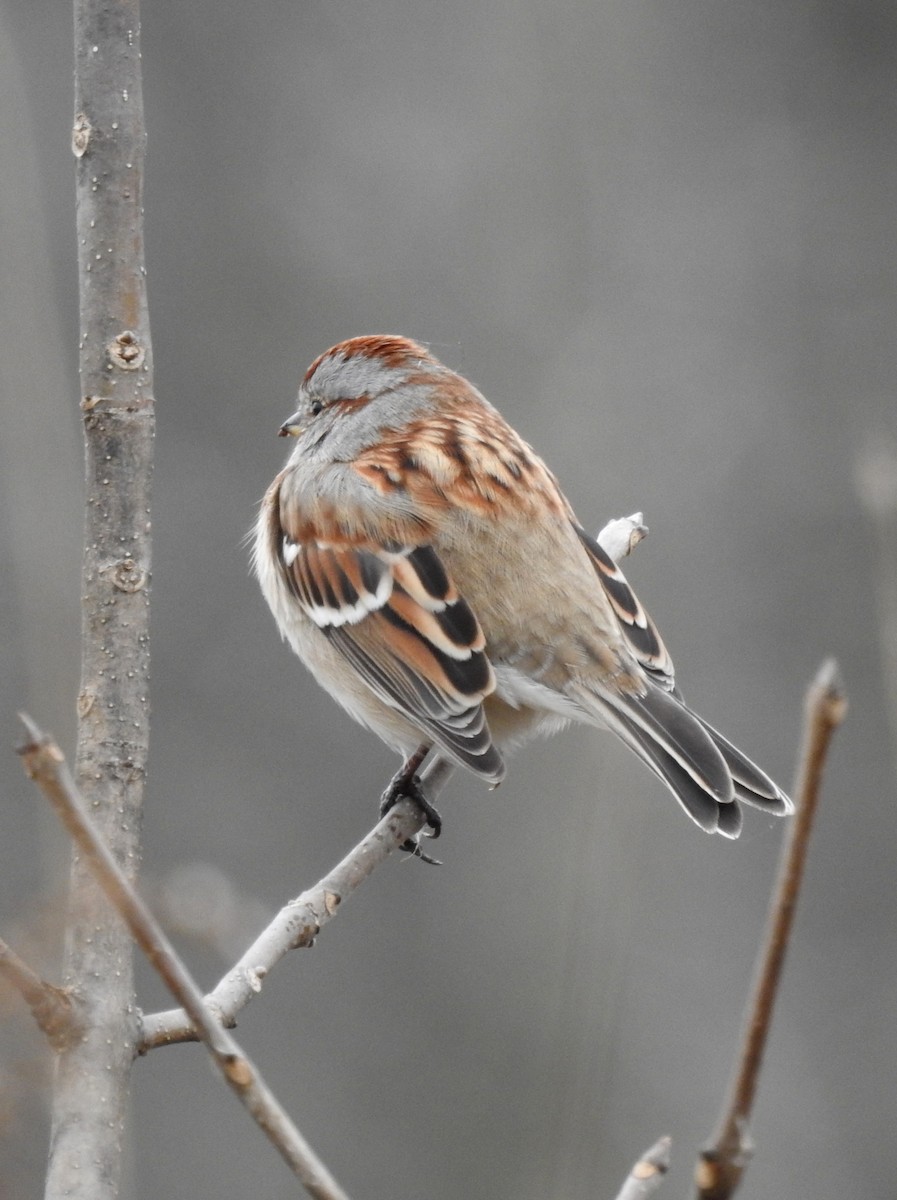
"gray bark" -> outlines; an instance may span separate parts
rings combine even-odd
[[[142,192],[144,145],[137,0],[75,0],[76,112],[73,143],[77,164],[77,224],[81,312],[80,368],[86,451],[86,518],[82,586],[82,657],[76,773],[79,789],[115,858],[133,879],[138,866],[140,817],[148,748],[150,492],[154,414],[142,233]],[[51,1150],[45,1196],[104,1200],[118,1195],[130,1070],[136,1042],[130,936],[101,896],[97,885],[76,854],[73,863],[64,976],[84,1019],[85,1038],[59,1057],[53,1097]]]

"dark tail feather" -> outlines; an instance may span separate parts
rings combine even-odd
[[[700,828],[709,833],[720,832],[729,837],[736,837],[740,831],[740,811],[736,802],[720,803],[698,782],[656,741],[635,723],[624,717],[621,721],[622,727],[614,729],[623,739],[671,790],[687,814]],[[723,813],[731,811],[735,823],[723,819]]]
[[[646,763],[674,794],[690,818],[708,833],[716,832],[728,838],[737,838],[742,827],[741,800],[779,816],[791,811],[790,801],[760,769],[671,693],[651,685],[643,696],[607,694],[603,697],[607,706],[602,714],[609,725]]]
[[[740,805],[736,801],[726,805],[720,805],[718,812],[719,823],[717,831],[723,836],[732,839],[737,839],[741,832],[743,821],[743,813]]]
[[[787,815],[793,811],[793,805],[789,797],[758,767],[716,730],[697,714],[693,714],[712,738],[726,761],[734,782],[736,799],[776,815]]]
[[[734,800],[734,786],[729,767],[715,740],[695,715],[672,694],[653,685],[649,685],[644,695],[628,695],[622,698],[627,714],[637,727],[646,734],[677,763],[696,784],[713,799],[724,804]]]

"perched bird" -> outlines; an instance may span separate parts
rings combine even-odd
[[[497,785],[505,775],[504,751],[536,735],[553,733],[572,720],[611,730],[670,788],[689,816],[704,830],[737,838],[742,822],[740,801],[780,816],[791,811],[790,801],[771,779],[685,704],[675,683],[672,661],[653,623],[610,556],[580,525],[549,469],[473,385],[437,360],[426,348],[402,336],[374,335],[344,340],[316,359],[301,382],[297,410],[279,431],[297,440],[291,456],[266,493],[255,530],[254,568],[281,632],[321,685],[355,718],[405,757],[386,802],[414,794],[438,833],[438,816],[420,793],[414,772],[431,750]]]

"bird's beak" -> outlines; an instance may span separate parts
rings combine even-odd
[[[278,436],[283,437],[291,436],[298,437],[303,431],[303,427],[300,423],[300,417],[298,412],[289,418],[280,428]]]

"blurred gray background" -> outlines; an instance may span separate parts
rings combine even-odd
[[[785,784],[791,783],[804,687],[826,653],[841,660],[852,706],[835,748],[753,1128],[759,1150],[741,1191],[746,1199],[892,1195],[895,1106],[895,774],[882,675],[875,529],[856,492],[856,459],[896,435],[895,6],[818,0],[560,0],[556,3],[262,0],[252,5],[144,0],[143,63],[148,130],[147,245],[158,406],[153,612],[154,679],[151,777],[145,823],[145,890],[179,929],[193,908],[200,928],[179,941],[203,984],[210,987],[269,914],[332,865],[370,826],[394,759],[317,691],[282,644],[249,572],[241,539],[285,450],[275,435],[310,359],[353,333],[406,332],[470,376],[550,462],[587,527],[641,507],[652,532],[626,570],[666,635],[689,700]],[[520,754],[498,793],[458,778],[444,798],[440,870],[396,859],[378,873],[309,951],[288,958],[240,1022],[240,1035],[297,1122],[357,1199],[612,1197],[635,1156],[663,1132],[674,1137],[675,1172],[660,1195],[685,1195],[696,1148],[710,1133],[720,1104],[784,826],[751,811],[739,843],[704,837],[645,768],[612,739],[576,730]],[[53,0],[8,1],[0,11],[1,541],[0,616],[0,930],[52,972],[67,851],[14,758],[17,707],[27,707],[72,748],[78,661],[81,472],[69,9]],[[294,1181],[192,1046],[158,1052],[136,1065],[128,1198],[295,1195]],[[4,998],[0,1039],[1,1200],[38,1195],[46,1150],[46,1052],[17,1003]],[[161,987],[141,969],[140,1003],[167,1007]]]

